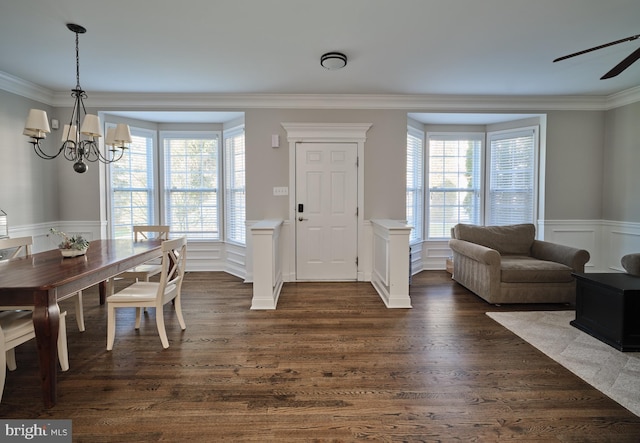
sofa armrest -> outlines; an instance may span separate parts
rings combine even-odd
[[[459,253],[483,264],[497,266],[499,267],[501,262],[500,254],[496,250],[477,244],[457,239],[450,239],[449,244],[450,247],[454,253]]]
[[[453,279],[482,298],[491,303],[492,301],[500,296],[501,286],[500,275],[501,277],[501,257],[498,251],[481,245],[466,241],[457,239],[450,239],[449,245],[453,253],[454,265]]]
[[[588,251],[550,242],[538,240],[534,240],[531,250],[532,257],[539,259],[561,263],[572,268],[576,272],[584,272],[585,264],[590,260],[590,255]]]

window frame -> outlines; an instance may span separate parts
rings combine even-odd
[[[242,125],[229,129],[223,131],[222,150],[223,164],[222,162],[223,180],[224,222],[223,230],[225,242],[233,244],[246,246],[246,148],[245,127]],[[244,195],[244,203],[243,207],[244,211],[241,217],[233,217],[237,219],[233,221],[231,219],[234,212],[230,206],[231,205],[230,192],[238,192],[230,190],[229,182],[232,172],[228,166],[229,162],[232,161],[229,156],[227,141],[235,138],[241,135],[243,138],[242,146],[244,158],[242,175],[244,179],[241,190]],[[229,226],[233,224],[240,224],[240,228],[242,239],[231,238],[232,230]]]
[[[175,232],[175,228],[171,224],[167,213],[168,209],[167,200],[169,194],[167,188],[167,164],[165,142],[168,139],[200,139],[215,138],[217,142],[216,165],[216,213],[217,236],[213,238],[199,237],[194,234],[185,233],[189,239],[197,241],[203,241],[222,242],[224,237],[222,219],[221,213],[224,209],[224,203],[222,195],[222,179],[221,175],[222,167],[222,136],[221,131],[183,130],[160,130],[158,140],[158,157],[159,161],[158,174],[158,191],[160,195],[158,203],[160,207],[160,217],[161,223],[171,226],[171,230]]]
[[[477,182],[477,189],[460,187],[448,189],[442,188],[441,192],[459,193],[464,192],[473,192],[477,201],[477,218],[480,223],[484,220],[484,196],[483,192],[485,164],[485,153],[486,132],[475,132],[463,131],[459,132],[447,131],[429,131],[426,136],[425,175],[425,187],[426,191],[425,204],[425,210],[426,240],[441,240],[450,238],[450,233],[445,229],[442,236],[431,236],[431,231],[430,224],[432,208],[432,193],[435,193],[437,188],[431,188],[430,181],[431,172],[430,168],[431,164],[431,155],[432,151],[431,140],[436,139],[439,141],[471,141],[479,143],[479,152],[476,153],[476,159],[479,166],[479,171],[475,178]]]
[[[157,131],[139,127],[130,127],[132,137],[143,137],[151,140],[151,147],[150,149],[151,159],[149,163],[152,165],[152,172],[150,194],[152,201],[149,213],[149,224],[157,224],[161,214],[159,192],[157,187],[158,177],[158,142]],[[107,170],[105,176],[107,183],[106,182],[107,193],[106,202],[109,224],[108,229],[110,238],[124,238],[116,236],[115,230],[117,226],[114,222],[115,218],[114,211],[114,206],[113,167],[111,164],[107,164]],[[115,128],[117,124],[109,122],[105,124],[105,133],[108,128]],[[130,231],[130,237],[133,241],[133,230]],[[128,156],[130,151],[128,149],[123,156]],[[132,219],[132,227],[134,223]]]
[[[540,155],[539,126],[534,125],[532,126],[525,126],[511,129],[487,132],[486,155],[486,164],[490,165],[492,150],[492,141],[497,140],[513,139],[521,137],[532,137],[533,160],[532,171],[531,216],[532,220],[515,220],[511,223],[535,223],[537,219],[539,200],[539,183],[540,167],[539,163]],[[492,192],[491,186],[492,173],[487,168],[485,178],[485,193],[486,207],[484,215],[483,222],[486,225],[502,223],[492,221],[493,215],[491,210],[492,206],[491,198]]]
[[[425,132],[409,126],[407,130],[407,162],[406,199],[406,211],[407,223],[413,226],[410,235],[410,244],[415,244],[424,241],[425,219],[425,160],[426,156],[425,139]],[[412,137],[420,141],[418,156],[419,158],[413,166],[414,184],[414,195],[413,208],[414,218],[409,220],[409,206],[408,202],[410,189],[409,184],[409,150],[410,148],[409,137]]]

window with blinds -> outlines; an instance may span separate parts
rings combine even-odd
[[[118,161],[111,164],[109,170],[111,187],[110,206],[111,234],[112,238],[133,238],[132,225],[139,225],[154,224],[156,220],[156,208],[154,196],[155,183],[153,150],[155,139],[155,133],[131,127],[132,141],[125,155]]]
[[[189,239],[210,240],[220,240],[219,217],[219,173],[218,169],[219,149],[219,137],[217,133],[195,133],[181,132],[179,133],[162,133],[164,172],[164,222],[170,226],[172,235],[186,235]]]
[[[406,213],[407,223],[413,227],[410,234],[410,242],[413,243],[423,240],[424,186],[424,133],[409,127],[407,135],[406,194]]]
[[[458,223],[481,224],[481,214],[482,153],[484,134],[477,133],[469,134],[459,134],[429,133],[428,138],[429,166],[428,193],[428,238],[448,238],[452,227]]]
[[[488,134],[489,151],[488,156],[490,166],[488,176],[487,214],[486,225],[503,225],[521,223],[534,223],[536,217],[535,212],[537,196],[537,148],[537,132],[535,128],[530,128],[522,131],[511,131]]]
[[[245,225],[246,215],[245,200],[245,144],[244,127],[224,132],[224,157],[225,161],[224,168],[225,196],[225,233],[227,241],[244,245],[246,242],[246,229]]]

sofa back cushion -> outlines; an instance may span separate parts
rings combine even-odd
[[[457,224],[453,229],[453,236],[458,239],[482,245],[496,250],[502,255],[520,255],[529,256],[531,247],[535,238],[535,226],[532,224],[522,224],[502,226],[480,226],[464,224]]]

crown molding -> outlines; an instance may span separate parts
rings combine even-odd
[[[511,111],[584,110],[606,110],[640,101],[640,86],[608,96],[578,96],[488,95],[418,95],[382,94],[241,94],[193,93],[189,94],[173,93],[123,93],[89,92],[89,102],[91,107],[125,110],[132,109],[143,110],[179,110],[218,109],[233,110],[269,108],[274,109],[375,109],[406,110],[410,112],[468,112]],[[59,107],[70,107],[68,91],[55,92],[0,71],[0,89],[35,100],[48,105]]]
[[[0,89],[30,99],[49,105],[53,106],[53,92],[45,88],[31,82],[26,81],[2,71],[0,71]]]
[[[606,109],[608,110],[624,106],[635,103],[640,101],[640,86],[613,94],[607,97]]]
[[[475,96],[453,95],[408,95],[386,94],[208,94],[163,94],[141,93],[90,93],[89,102],[93,107],[127,109],[164,110],[224,109],[228,110],[241,109],[373,109],[406,110],[410,112],[439,112],[454,111],[458,112],[503,111],[580,110],[605,110],[606,96]],[[68,93],[54,93],[54,106],[69,106]]]

